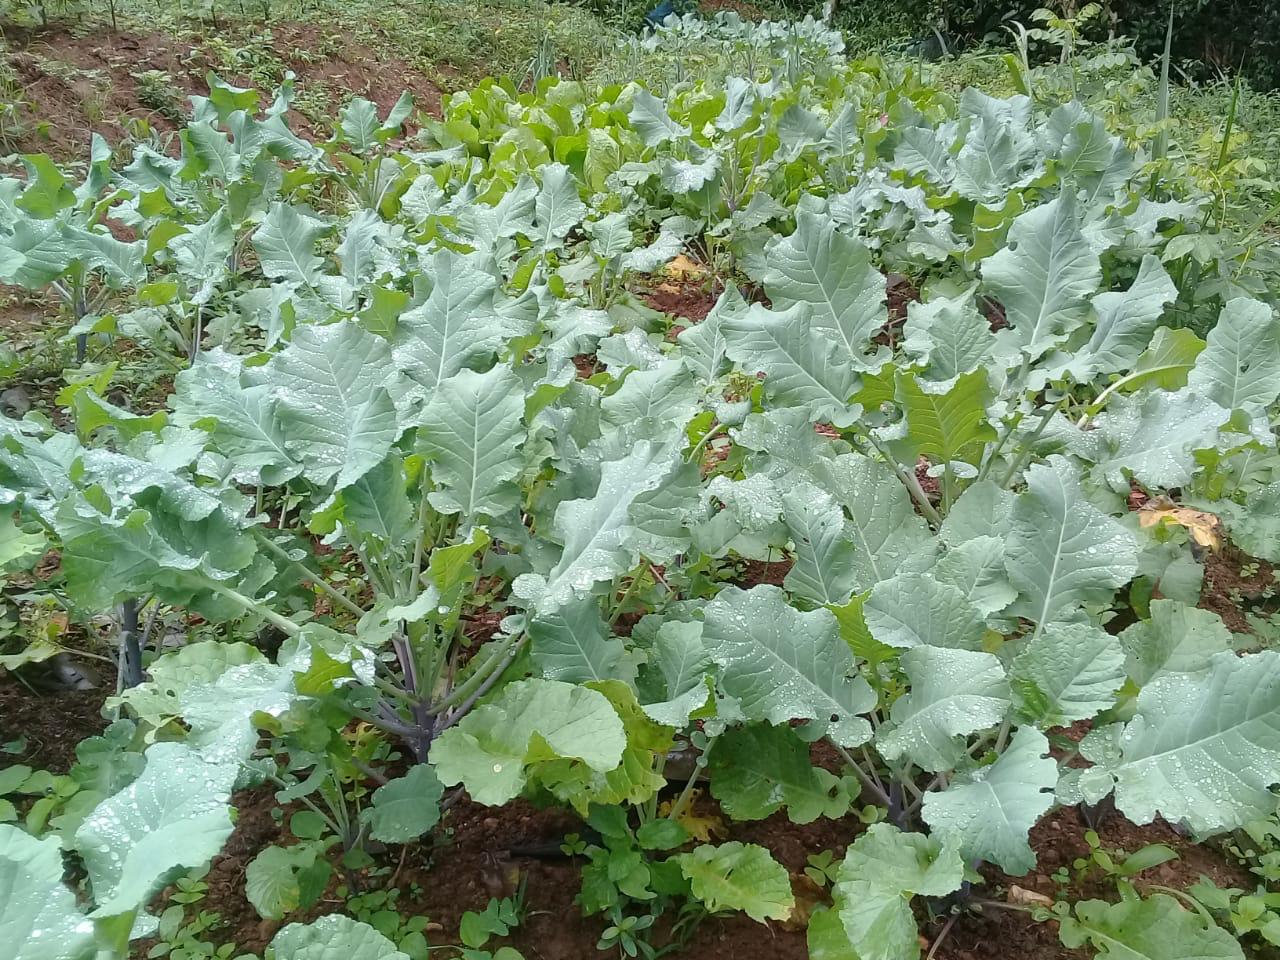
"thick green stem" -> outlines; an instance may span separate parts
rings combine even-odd
[[[708,762],[708,754],[715,741],[714,737],[708,739],[706,745],[695,760],[694,768],[689,777],[681,793],[673,804],[668,815],[668,819],[677,820],[683,813],[689,802],[698,779]]]
[[[260,530],[255,529],[255,534],[260,542],[273,554],[293,567],[302,577],[310,582],[341,606],[357,617],[363,617],[365,611],[325,581],[323,577],[300,562],[290,557],[286,551],[273,542]]]
[[[941,525],[942,519],[921,486],[913,471],[907,469],[894,458],[875,438],[870,432],[859,432],[883,458],[906,488],[917,504],[921,512],[935,527]]]
[[[1055,415],[1066,405],[1068,397],[1064,395],[1062,399],[1047,409],[1042,416],[1036,428],[1023,444],[1018,455],[1011,464],[1002,481],[1001,486],[1008,487],[1032,455],[1034,445],[1043,434]]]
[[[302,628],[296,623],[270,609],[263,604],[245,596],[232,588],[211,578],[204,578],[210,589],[232,600],[242,607],[247,612],[254,613],[273,625],[289,636],[294,637],[301,635]]]
[[[443,700],[429,709],[431,714],[437,715],[448,709],[465,701],[472,693],[483,685],[496,665],[501,664],[506,655],[524,638],[524,633],[516,633],[505,639],[486,657],[485,661],[477,666],[471,676],[456,688]]]

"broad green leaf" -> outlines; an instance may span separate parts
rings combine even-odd
[[[672,119],[668,113],[665,103],[643,88],[635,87],[629,117],[629,123],[647,147],[657,146],[668,141],[681,139],[689,135],[689,130]]]
[[[244,159],[227,132],[218,129],[210,122],[197,121],[187,126],[180,134],[185,162],[182,175],[187,179],[198,180],[201,174],[205,174],[225,187],[234,183],[241,178]]]
[[[392,361],[386,342],[350,320],[333,325],[299,327],[288,347],[274,356],[268,367],[279,425],[285,437],[286,448],[303,466],[303,476],[315,483],[333,482],[339,488],[350,484],[381,462],[401,433],[396,408],[387,388]]]
[[[773,311],[754,304],[742,316],[727,316],[720,327],[728,345],[727,355],[749,373],[765,375],[764,390],[770,404],[805,407],[812,421],[827,419],[839,426],[847,426],[856,418],[858,410],[848,402],[857,388],[857,378],[853,367],[830,338],[813,326],[811,309],[806,303],[797,303],[783,311]]]
[[[600,610],[599,602],[592,597],[573,600],[553,612],[531,618],[528,625],[531,658],[544,677],[571,683],[583,683],[612,679],[634,680],[636,666],[627,658],[625,644],[621,638],[611,636]]]
[[[58,840],[51,836],[39,840],[10,824],[0,824],[0,936],[8,946],[6,954],[16,960],[81,960],[94,955],[94,926],[78,908],[73,893],[63,882],[64,867]]]
[[[964,866],[957,847],[918,833],[903,833],[889,824],[872,824],[849,848],[839,870],[835,893],[836,907],[855,956],[862,960],[917,960],[920,954],[918,929],[909,904],[912,896],[943,897],[959,888],[964,878]]]
[[[1053,201],[1040,205],[1017,217],[1009,231],[1008,245],[982,263],[983,284],[1001,301],[1016,342],[1027,356],[1034,360],[1059,343],[1088,319],[1089,301],[1102,279],[1099,258],[1082,236],[1073,191],[1066,191]]]
[[[1208,671],[1214,656],[1233,649],[1231,632],[1216,613],[1167,599],[1153,599],[1150,604],[1150,619],[1132,625],[1119,634],[1119,643],[1126,655],[1125,668],[1130,678],[1140,686],[1144,686],[1161,673],[1203,674]]]
[[[932,539],[925,521],[915,511],[909,495],[890,468],[881,462],[857,455],[843,455],[828,468],[824,465],[814,474],[819,483],[828,478],[830,491],[848,512],[855,546],[854,565],[854,592],[864,592],[879,582],[893,577],[910,557],[932,548]]]
[[[1028,183],[1039,168],[1035,139],[1028,129],[1031,119],[1031,103],[1027,97],[1018,95],[1006,100],[988,96],[973,86],[964,91],[960,104],[962,115],[967,118],[967,128],[963,143],[955,158],[955,187],[962,196],[975,200],[993,200]]]
[[[326,222],[291,205],[277,201],[273,203],[269,213],[252,237],[252,242],[259,259],[263,274],[270,278],[295,282],[314,287],[319,283],[324,260],[314,252],[317,242],[330,228]]]
[[[862,611],[868,627],[877,641],[895,648],[933,647],[969,650],[981,650],[985,627],[982,616],[967,600],[961,588],[929,575],[907,573],[876,583]]]
[[[725,289],[708,315],[702,322],[689,327],[679,333],[677,340],[685,363],[699,381],[706,385],[713,383],[725,369],[728,359],[728,343],[722,330],[723,322],[730,317],[743,315],[749,307],[735,285],[731,284]]]
[[[235,236],[225,208],[221,208],[205,223],[191,227],[188,231],[173,238],[168,244],[183,278],[192,288],[192,300],[197,303],[206,303],[212,297],[215,287],[228,273],[227,263],[235,242]]]
[[[1154,678],[1139,694],[1135,717],[1125,726],[1119,742],[1120,758],[1108,771],[1116,778],[1116,805],[1134,824],[1150,823],[1157,814],[1170,822],[1184,822],[1197,834],[1209,834],[1238,828],[1250,820],[1268,815],[1275,808],[1271,787],[1280,781],[1280,654],[1266,651],[1241,657],[1226,652],[1213,657],[1207,674],[1165,673]]]
[[[308,871],[315,868],[317,852],[313,845],[299,844],[290,847],[268,846],[261,850],[245,868],[244,879],[245,896],[262,918],[279,919],[299,908],[303,899],[303,885]],[[321,869],[328,872],[328,865],[326,861]]]
[[[969,289],[955,297],[935,296],[926,302],[915,301],[908,304],[904,333],[903,350],[926,363],[925,375],[931,381],[947,381],[979,369],[990,356],[994,346],[994,338],[988,322],[974,303],[973,289]]]
[[[708,770],[712,794],[719,802],[725,814],[737,821],[763,819],[784,808],[791,822],[808,823],[821,817],[838,818],[848,812],[851,801],[846,784],[833,774],[811,764],[808,744],[788,727],[755,724],[747,727],[730,729],[715,742]]]
[[[70,242],[65,224],[61,220],[35,221],[19,220],[14,224],[13,233],[6,235],[0,232],[0,281],[32,289],[39,289],[60,277],[76,262],[76,255]]]
[[[855,673],[854,657],[840,636],[834,615],[824,609],[802,613],[789,605],[781,588],[762,584],[747,591],[732,586],[724,588],[704,609],[703,643],[722,671],[721,684],[725,692],[739,701],[745,718],[777,724],[799,719],[810,720],[840,744],[853,747],[868,740],[871,725],[859,715],[872,709],[875,699],[869,685]]]
[[[75,844],[85,863],[97,908],[94,917],[109,917],[144,907],[152,894],[181,869],[197,868],[209,863],[232,833],[232,820],[227,800],[239,770],[238,764],[210,764],[186,743],[165,742],[155,744],[146,751],[146,767],[136,782],[100,804],[84,821],[75,835]]]
[[[579,196],[577,183],[568,167],[554,163],[542,167],[542,184],[535,203],[535,238],[544,250],[552,250],[561,246],[567,233],[580,222],[587,212],[587,208]]]
[[[800,484],[785,492],[782,499],[784,519],[795,549],[795,562],[784,583],[785,588],[795,595],[819,605],[841,605],[848,601],[854,587],[855,551],[850,525],[838,503],[826,492],[811,484]]]
[[[1037,633],[1053,620],[1066,618],[1084,603],[1109,601],[1117,588],[1130,581],[1137,569],[1137,544],[1132,534],[1083,498],[1076,468],[1063,457],[1053,456],[1046,465],[1033,465],[1027,472],[1027,489],[1017,496],[1012,508],[1010,527],[1006,540],[1006,564],[1010,579],[1021,595],[1013,611],[1037,623]]]
[[[1068,354],[1053,371],[1052,380],[1067,374],[1078,383],[1087,383],[1099,374],[1116,373],[1132,369],[1148,346],[1167,305],[1176,298],[1177,290],[1157,256],[1147,255],[1143,259],[1136,277],[1127,290],[1099,293],[1092,300],[1097,319],[1088,341]]]
[[[861,241],[836,230],[829,219],[801,209],[796,212],[796,230],[786,240],[775,243],[768,249],[768,267],[762,279],[774,308],[781,311],[800,303],[810,306],[810,327],[823,333],[840,348],[838,354],[846,365],[861,365],[871,340],[887,320],[884,276],[871,264],[869,251]]]
[[[710,695],[706,679],[715,666],[701,639],[702,625],[696,622],[668,621],[659,627],[654,647],[649,656],[648,664],[661,675],[662,689],[657,695],[665,699],[644,704],[642,709],[653,720],[677,729],[682,729],[687,726],[693,713],[704,707]]]
[[[838,908],[819,906],[810,916],[806,934],[806,943],[810,960],[860,960],[859,956],[854,950],[845,931]]]
[[[519,503],[520,492],[514,480],[523,463],[518,449],[526,434],[523,424],[524,398],[521,381],[509,367],[500,364],[484,374],[464,369],[440,384],[423,411],[418,439],[430,462],[432,477],[441,488],[427,494],[433,508],[444,514],[460,513],[465,520],[499,516]]]
[[[1075,916],[1063,917],[1059,930],[1061,942],[1069,948],[1094,947],[1100,960],[1243,960],[1244,954],[1240,946],[1228,931],[1219,927],[1199,914],[1186,909],[1173,897],[1158,893],[1146,898],[1125,900],[1115,903],[1098,900],[1083,901],[1075,904]]]
[[[1217,507],[1221,512],[1228,528],[1232,542],[1248,554],[1275,563],[1280,563],[1280,480],[1253,491],[1247,496],[1243,505],[1236,504],[1232,501],[1221,501]]]
[[[692,893],[712,913],[727,910],[740,910],[761,924],[770,919],[782,920],[789,917],[795,905],[788,874],[785,868],[773,859],[768,850],[761,846],[733,841],[718,845],[701,845],[676,858],[685,877],[690,881]]]
[[[660,529],[647,523],[658,519],[656,512],[671,508],[680,509],[692,465],[685,463],[676,445],[637,441],[623,457],[601,463],[599,485],[594,496],[560,503],[551,530],[564,544],[559,560],[544,577],[535,575],[520,576],[513,584],[518,596],[532,603],[539,613],[548,613],[577,596],[588,594],[595,583],[612,579],[635,567],[648,526],[656,532]]]
[[[1112,705],[1125,677],[1124,653],[1117,638],[1091,623],[1051,623],[1019,651],[1010,666],[1010,680],[1017,709],[1022,717],[1045,729],[1091,718]]]
[[[953,548],[971,540],[982,537],[997,537],[1003,539],[1008,531],[1014,494],[991,481],[980,481],[969,486],[956,501],[947,515],[939,532],[939,539]]]
[[[664,361],[652,370],[636,370],[629,373],[617,391],[601,400],[601,419],[605,423],[622,429],[647,421],[683,428],[698,410],[700,392],[682,361],[673,359]]]
[[[980,768],[967,779],[957,779],[943,791],[926,792],[921,816],[933,832],[954,837],[966,862],[980,860],[997,864],[1007,875],[1022,876],[1035,867],[1036,856],[1028,842],[1029,831],[1054,804],[1053,790],[1058,778],[1057,762],[1048,757],[1049,745],[1044,735],[1029,726],[1017,731],[1006,749],[992,765]]]
[[[26,184],[21,193],[13,202],[16,208],[35,218],[46,219],[54,217],[58,212],[75,204],[75,195],[57,164],[47,154],[27,154],[21,157],[27,172]]]
[[[341,914],[334,913],[323,916],[309,924],[289,924],[279,931],[271,942],[270,947],[276,960],[409,960],[409,956],[397,950],[395,944],[369,925]]]
[[[62,542],[62,568],[69,589],[87,606],[105,609],[127,596],[153,591],[175,603],[189,604],[206,589],[207,579],[226,580],[251,562],[256,548],[247,534],[231,525],[220,513],[192,522],[165,510],[160,498],[148,493],[143,506],[116,517],[102,514],[80,495],[62,501],[52,523]]]
[[[526,329],[525,322],[505,313],[513,304],[499,298],[496,278],[481,270],[475,257],[465,257],[446,249],[433,254],[430,263],[430,273],[433,284],[426,301],[400,314],[393,343],[396,361],[411,377],[430,391],[465,367],[476,366],[494,354],[505,341]]]
[[[414,509],[406,492],[406,477],[403,460],[397,451],[393,451],[379,464],[341,492],[342,517],[349,534],[366,537],[375,537],[383,549],[394,549],[407,543],[413,536]]]
[[[415,764],[404,776],[388,781],[373,792],[371,804],[361,813],[374,839],[387,843],[406,843],[421,836],[433,828],[440,818],[440,800],[443,794],[443,787],[431,765]]]
[[[201,352],[196,363],[176,376],[173,420],[178,426],[197,427],[209,431],[211,446],[234,464],[238,473],[255,483],[259,478],[271,484],[284,482],[301,471],[302,465],[286,447],[286,434],[278,412],[274,391],[269,383],[243,384],[240,359],[219,349]]]
[[[1186,328],[1172,329],[1160,326],[1156,331],[1148,348],[1139,357],[1131,373],[1116,383],[1133,392],[1148,385],[1170,391],[1178,390],[1187,385],[1190,374],[1200,354],[1204,351],[1206,344]]]
[[[1189,483],[1196,468],[1194,451],[1215,447],[1219,429],[1229,417],[1229,411],[1188,390],[1172,394],[1154,390],[1131,398],[1120,396],[1113,397],[1106,410],[1094,420],[1101,448],[1097,469],[1106,480],[1119,489],[1127,489],[1126,471],[1150,490],[1182,487]]]
[[[910,690],[893,703],[889,723],[880,727],[876,741],[877,750],[888,760],[907,759],[929,772],[939,772],[951,769],[963,754],[962,738],[1001,723],[1010,704],[1010,691],[1003,667],[993,654],[977,651],[920,646],[906,651],[901,657],[902,665],[911,682]]]
[[[1017,591],[1009,581],[1004,561],[1005,548],[1003,539],[995,536],[977,536],[950,548],[934,567],[932,573],[935,580],[957,587],[971,606],[981,615],[990,616],[1002,610],[1017,597]]]
[[[622,722],[606,696],[594,690],[558,681],[535,679],[507,684],[496,699],[471,711],[457,724],[444,732],[433,744],[432,757],[440,781],[448,786],[463,784],[475,802],[498,806],[515,798],[525,786],[531,766],[561,758],[577,760],[596,772],[610,771],[620,764],[627,741]]]
[[[1217,323],[1208,334],[1206,348],[1197,358],[1188,380],[1188,386],[1229,410],[1260,411],[1280,396],[1280,319],[1271,306],[1260,301],[1241,297],[1229,301],[1221,311]]]
[[[990,398],[986,370],[976,370],[971,373],[961,375],[944,391],[939,392],[931,385],[922,384],[914,375],[898,374],[896,378],[897,397],[906,417],[909,432],[905,441],[912,449],[940,464],[959,462],[978,463],[987,443],[996,440],[996,432],[986,420],[986,404]]]

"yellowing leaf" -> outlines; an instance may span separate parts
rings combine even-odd
[[[697,263],[681,252],[663,267],[663,272],[666,276],[680,280],[699,279],[707,275],[707,268],[703,265]]]
[[[1164,497],[1147,502],[1139,511],[1139,523],[1144,528],[1153,527],[1165,522],[1184,527],[1190,535],[1194,542],[1215,552],[1220,551],[1222,543],[1221,521],[1216,515],[1175,504]]]
[[[729,833],[721,818],[717,816],[700,816],[692,810],[702,791],[694,789],[690,794],[685,806],[685,810],[676,818],[677,822],[694,838],[703,843],[709,842],[714,836],[723,837]],[[659,808],[659,816],[669,816],[673,805],[673,801],[664,801]]]

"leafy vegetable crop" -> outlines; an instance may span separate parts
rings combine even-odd
[[[0,422],[0,480],[14,565],[57,547],[63,596],[79,617],[125,605],[178,608],[218,626],[221,636],[162,653],[118,700],[146,751],[129,775],[43,840],[0,825],[0,925],[23,959],[120,956],[153,926],[146,905],[174,872],[209,862],[231,833],[233,792],[266,779],[311,810],[300,846],[265,850],[248,870],[249,896],[264,916],[284,917],[324,889],[332,846],[357,866],[370,839],[399,845],[429,836],[455,786],[490,806],[528,795],[570,806],[588,823],[581,905],[615,923],[651,901],[783,919],[796,908],[785,869],[759,845],[692,841],[684,813],[700,779],[731,819],[840,817],[857,808],[871,821],[835,873],[834,908],[811,919],[813,955],[895,960],[920,954],[911,898],[946,899],[973,881],[980,862],[1018,877],[1037,863],[1027,833],[1055,805],[1113,802],[1135,824],[1165,819],[1206,837],[1275,813],[1280,770],[1280,654],[1245,652],[1217,615],[1198,608],[1203,552],[1159,498],[1217,515],[1240,550],[1280,563],[1280,464],[1273,421],[1280,388],[1280,317],[1243,266],[1206,295],[1166,268],[1206,235],[1202,197],[1150,179],[1144,155],[1080,103],[943,93],[880,63],[842,67],[829,83],[779,75],[680,85],[665,99],[636,84],[590,93],[566,81],[521,94],[494,82],[448,100],[445,116],[406,142],[407,99],[382,118],[367,100],[349,104],[328,143],[308,144],[287,129],[288,88],[263,110],[256,93],[213,82],[182,135],[179,159],[136,145],[127,164],[99,142],[83,183],[32,157],[27,180],[0,180],[0,280],[63,292],[95,364],[127,337],[178,367],[167,409],[142,416],[107,400],[92,366],[65,393],[74,433],[36,416]],[[1243,957],[1232,936],[1160,894],[1119,904],[1087,901],[1061,922],[1062,942],[1111,955]],[[275,958],[404,956],[373,927],[337,915],[279,932]],[[716,298],[702,322],[672,321],[634,293],[679,256]],[[922,298],[890,316],[886,273],[912,277]],[[780,586],[743,578],[744,561],[787,561]],[[62,884],[64,852],[85,864],[87,904]],[[491,637],[467,632],[480,611],[503,613]],[[841,759],[831,770],[810,760],[818,740]],[[383,772],[393,748],[412,758],[406,773]],[[1111,620],[1123,602],[1141,615],[1121,630]],[[1091,729],[1077,744],[1062,729],[1084,720]]]

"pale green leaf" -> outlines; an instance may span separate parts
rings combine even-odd
[[[1115,904],[1095,899],[1075,904],[1075,916],[1063,918],[1059,930],[1060,939],[1068,948],[1094,947],[1099,960],[1243,960],[1245,954],[1232,935],[1197,913],[1184,908],[1174,897],[1157,893],[1147,898],[1123,900]]]
[[[525,437],[523,388],[519,377],[506,365],[499,365],[483,374],[464,369],[440,384],[423,411],[418,441],[431,463],[431,475],[439,488],[427,495],[434,509],[444,514],[460,513],[463,519],[473,522],[481,516],[496,517],[519,504],[520,492],[515,481],[523,462],[518,449]]]
[[[228,797],[239,770],[238,764],[210,764],[187,744],[166,742],[155,744],[146,751],[146,767],[137,781],[103,802],[88,815],[76,832],[75,843],[86,865],[97,909],[93,916],[108,917],[145,907],[151,896],[180,870],[204,866],[217,854],[233,830]]]
[[[862,363],[871,339],[887,321],[885,278],[871,263],[869,250],[862,242],[834,229],[829,219],[801,209],[796,212],[796,231],[787,238],[772,245],[768,251],[768,267],[762,279],[775,309],[783,310],[800,303],[810,306],[810,327],[826,335],[829,340],[839,345],[839,355],[844,363],[856,366]]]
[[[532,766],[561,758],[579,761],[594,771],[603,772],[616,768],[622,760],[626,737],[622,722],[607,698],[596,690],[552,680],[535,679],[509,683],[493,701],[476,708],[435,740],[431,755],[440,781],[448,786],[463,784],[475,802],[498,806],[515,798],[525,786]]]
[[[1008,245],[982,263],[983,282],[1005,308],[1007,321],[1016,341],[1026,355],[1035,360],[1087,321],[1090,297],[1095,293],[1102,277],[1099,259],[1082,236],[1073,191],[1067,191],[1051,202],[1035,207],[1017,217],[1009,231]]]
[[[12,960],[81,960],[94,955],[94,925],[79,910],[72,892],[63,882],[64,867],[58,840],[51,836],[39,840],[10,824],[0,824],[0,935]]]
[[[1012,507],[1011,524],[1006,541],[1006,564],[1010,579],[1022,596],[1013,610],[1035,622],[1038,630],[1053,620],[1066,618],[1083,603],[1109,601],[1117,588],[1130,581],[1137,569],[1137,546],[1133,534],[1085,500],[1081,492],[1077,470],[1063,457],[1053,456],[1047,465],[1033,465],[1027,472],[1027,490],[1018,495]]]
[[[959,778],[942,791],[926,793],[921,816],[934,832],[954,836],[964,860],[992,862],[1011,876],[1022,876],[1035,867],[1036,856],[1028,842],[1029,831],[1054,804],[1053,790],[1058,778],[1057,762],[1047,756],[1050,746],[1044,735],[1029,726],[1016,731],[1007,748],[992,765],[978,769],[966,779]]]
[[[888,760],[902,757],[931,772],[950,770],[964,753],[962,738],[1000,723],[1009,707],[1010,691],[1003,667],[993,654],[978,651],[920,646],[906,651],[900,659],[911,682],[910,691],[894,702],[890,715],[891,722],[881,726],[876,739],[877,750]]]
[[[719,802],[724,813],[734,820],[761,820],[783,808],[793,823],[808,823],[821,817],[838,818],[848,812],[851,801],[846,785],[835,775],[811,763],[808,744],[787,726],[755,725],[727,730],[715,743],[708,769],[712,794]]]
[[[1229,301],[1221,311],[1217,323],[1208,334],[1206,348],[1197,358],[1188,380],[1189,386],[1229,410],[1260,411],[1280,396],[1280,317],[1268,303],[1241,297]]]
[[[1207,673],[1214,655],[1232,650],[1232,634],[1216,613],[1169,599],[1153,599],[1150,604],[1150,619],[1133,624],[1119,634],[1119,642],[1126,656],[1125,668],[1130,678],[1139,686],[1143,686],[1164,672],[1199,674]]]
[[[718,845],[701,845],[676,858],[685,877],[690,881],[692,893],[712,913],[724,910],[740,910],[761,924],[769,919],[783,920],[790,916],[795,904],[786,868],[774,860],[766,848],[756,845],[734,841]]]
[[[309,924],[290,924],[279,931],[271,942],[270,947],[276,960],[409,960],[408,955],[396,949],[395,944],[369,925],[338,913],[323,916]]]
[[[1125,677],[1124,654],[1117,638],[1091,623],[1058,622],[1049,625],[1020,650],[1010,665],[1010,680],[1019,715],[1045,729],[1091,718],[1112,705]]]
[[[419,837],[431,830],[440,819],[440,801],[444,790],[433,768],[426,764],[415,764],[405,775],[386,782],[373,792],[370,805],[361,813],[370,830],[370,835],[376,840],[387,843],[406,843]]]
[[[780,723],[801,719],[812,721],[844,746],[857,746],[870,736],[870,724],[860,715],[873,708],[875,698],[866,681],[856,674],[852,652],[840,637],[835,617],[825,609],[802,613],[789,605],[782,590],[767,584],[745,591],[733,586],[724,588],[704,609],[703,640],[707,650],[722,670],[721,683],[724,691],[738,700],[747,719]]]

